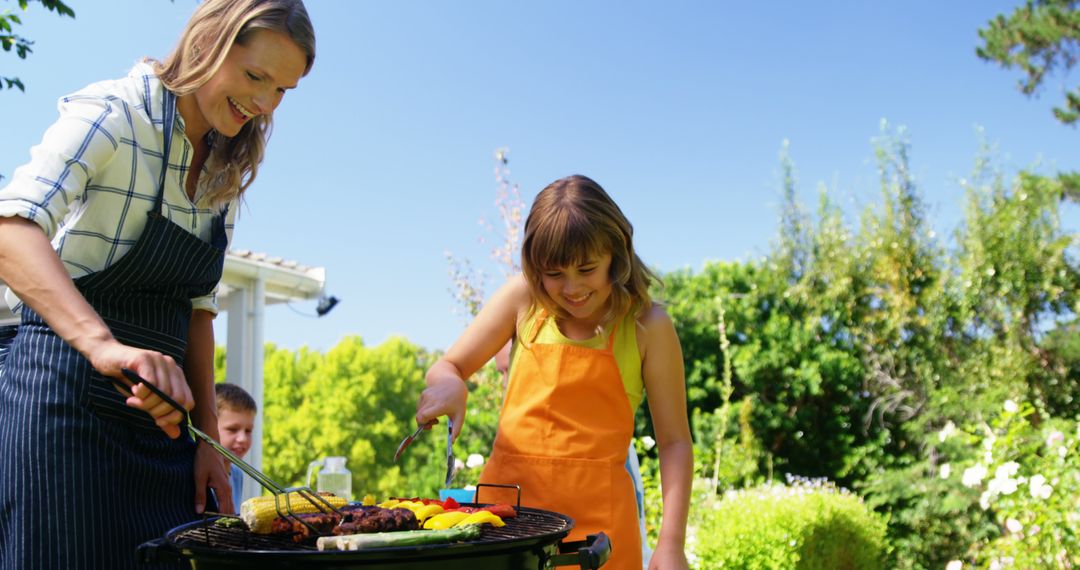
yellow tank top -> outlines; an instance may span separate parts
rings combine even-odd
[[[636,339],[636,322],[632,315],[626,315],[616,328],[613,351],[625,391],[632,410],[636,410],[642,402],[644,391],[644,384],[641,370],[642,362]],[[554,318],[546,318],[534,342],[546,344],[565,344],[590,348],[604,348],[607,343],[610,326],[606,332],[581,341],[565,337],[559,329]],[[512,347],[510,366],[512,370],[519,354],[520,338],[527,338],[537,320],[538,312],[519,325]]]

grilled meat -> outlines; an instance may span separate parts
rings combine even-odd
[[[271,522],[271,534],[291,535],[294,542],[303,543],[315,539],[320,534],[328,534],[343,535],[408,530],[415,530],[421,528],[415,514],[407,509],[387,509],[375,506],[361,506],[347,505],[338,510],[342,511],[343,517],[335,513],[310,513],[300,514],[293,517],[278,517]],[[318,532],[313,533],[309,525]]]
[[[370,506],[354,510],[345,515],[345,519],[337,526],[333,528],[333,534],[339,535],[410,530],[416,530],[420,528],[418,519],[412,511],[402,508],[387,509],[375,506]]]
[[[340,520],[340,516],[335,513],[307,513],[296,515],[295,519],[291,517],[278,517],[271,522],[271,534],[277,534],[292,535],[293,542],[302,543],[315,538],[320,534],[329,534]],[[308,525],[315,528],[317,532],[313,534]]]

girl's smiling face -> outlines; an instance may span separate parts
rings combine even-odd
[[[592,325],[596,325],[605,313],[612,288],[610,269],[612,258],[610,253],[590,255],[578,263],[565,267],[550,268],[541,272],[541,282],[545,291],[557,304],[574,318]]]
[[[304,73],[307,59],[305,53],[293,40],[283,33],[267,30],[254,30],[243,44],[234,43],[219,68],[210,79],[192,94],[181,98],[179,109],[184,119],[189,140],[199,140],[211,128],[228,137],[236,136],[243,125],[256,116],[271,114],[281,101],[286,90],[294,88]]]

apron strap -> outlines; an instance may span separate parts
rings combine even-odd
[[[167,89],[164,89],[163,104],[163,163],[158,187],[158,191],[152,211],[154,212],[161,213],[163,202],[163,196],[165,189],[165,183],[170,161],[172,137],[175,123],[176,107],[176,99],[175,94]]]
[[[608,338],[606,350],[609,352],[613,352],[613,349],[619,322],[617,320],[613,325]]]
[[[543,308],[537,308],[536,318],[531,323],[532,327],[525,336],[525,345],[528,346],[532,345],[535,341],[549,313]]]

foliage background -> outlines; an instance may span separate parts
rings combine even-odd
[[[1006,534],[998,505],[980,506],[978,494],[960,483],[958,474],[943,478],[942,464],[966,465],[979,456],[978,444],[944,446],[937,436],[948,425],[977,426],[1008,398],[1030,402],[1025,421],[1035,425],[1047,422],[1075,434],[1080,363],[1076,331],[1080,273],[1076,259],[1077,237],[1061,230],[1059,208],[1068,195],[1062,176],[1025,172],[1009,178],[997,171],[989,151],[975,158],[971,176],[964,184],[968,204],[965,221],[951,237],[930,231],[919,188],[911,176],[912,146],[903,129],[884,124],[874,144],[879,166],[879,198],[849,223],[823,186],[812,214],[796,200],[796,169],[785,148],[781,148],[781,229],[768,256],[751,262],[709,262],[699,270],[669,272],[657,294],[668,306],[682,341],[696,454],[696,490],[712,496],[774,480],[782,473],[826,479],[853,490],[886,520],[890,568],[939,568],[956,559],[989,564]],[[439,356],[400,338],[370,348],[353,336],[325,353],[267,348],[265,468],[276,479],[299,484],[312,456],[347,455],[357,494],[435,496],[441,479],[440,438],[423,436],[396,466],[391,460],[396,445],[410,429],[424,369]],[[458,457],[489,452],[502,393],[501,374],[491,365],[471,379],[468,428],[456,445]],[[650,537],[655,540],[661,510],[656,449],[644,443],[652,430],[646,404],[637,415],[638,450],[645,480]],[[1014,449],[1008,460],[1039,464],[1031,446]],[[456,284],[457,300],[469,313],[480,307],[465,302],[472,290]],[[458,483],[475,482],[479,469],[463,471]],[[451,275],[465,281],[461,263],[451,258]],[[692,549],[716,547],[697,534]],[[701,525],[709,513],[695,512],[691,522]]]

